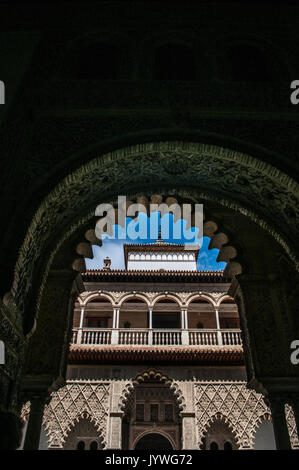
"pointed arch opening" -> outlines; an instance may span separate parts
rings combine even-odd
[[[217,414],[210,420],[206,428],[202,441],[201,450],[238,450],[239,446],[237,441],[236,434],[231,424],[227,418],[219,414]]]
[[[149,450],[154,450],[154,443],[157,439],[162,450],[170,450],[169,443],[172,449],[179,449],[181,440],[181,418],[180,413],[183,408],[183,399],[181,393],[171,379],[161,372],[151,369],[138,375],[123,393],[123,398],[120,406],[124,413],[122,424],[122,449],[131,449],[146,448]],[[149,436],[153,430],[153,426],[158,437]]]
[[[63,447],[64,450],[99,450],[104,448],[103,437],[89,417],[85,416],[80,418],[73,426],[69,432],[65,440]]]

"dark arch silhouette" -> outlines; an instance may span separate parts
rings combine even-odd
[[[219,450],[218,444],[216,442],[212,442],[210,445],[210,450]]]
[[[161,80],[193,80],[196,78],[194,58],[192,49],[184,44],[165,44],[156,48],[155,52],[154,79]]]
[[[85,450],[85,442],[83,441],[79,441],[77,445],[77,450]]]
[[[235,432],[232,427],[232,426],[225,417],[219,414],[214,416],[210,421],[207,427],[203,437],[201,446],[202,450],[236,450],[239,448],[236,437]]]
[[[97,441],[92,441],[90,444],[89,449],[92,450],[98,450],[98,445]]]
[[[228,441],[224,443],[224,450],[232,450],[232,444]]]
[[[64,450],[75,450],[73,449],[82,450],[95,450],[95,444],[97,445],[97,449],[103,449],[103,438],[93,422],[91,420],[89,416],[87,416],[79,419],[73,426],[69,432],[67,436],[63,446]],[[92,440],[89,444],[89,442],[92,438]]]
[[[166,437],[161,434],[157,433],[150,433],[140,438],[135,446],[135,450],[173,450],[173,448],[170,442]]]
[[[276,79],[275,67],[266,51],[262,48],[256,45],[246,44],[236,44],[230,48],[227,54],[230,78],[232,81],[249,82],[254,82],[275,81]]]
[[[84,47],[79,53],[79,57],[77,59],[74,74],[79,79],[93,79],[98,80],[113,79],[117,78],[118,57],[119,53],[117,47],[108,44],[100,43],[95,43]]]

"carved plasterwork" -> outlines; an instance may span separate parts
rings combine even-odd
[[[181,390],[179,384],[165,374],[161,372],[154,369],[147,369],[141,373],[136,376],[133,380],[127,383],[123,390],[120,398],[118,407],[119,411],[124,410],[132,400],[132,396],[134,389],[134,384],[141,383],[145,380],[147,380],[150,378],[158,382],[164,383],[168,385],[176,401],[179,410],[184,411],[186,407],[185,399]]]
[[[100,434],[105,438],[107,423],[107,415],[109,400],[109,384],[103,383],[98,384],[86,383],[70,383],[60,389],[52,394],[51,400],[45,408],[43,426],[48,436],[50,448],[62,448],[68,434],[77,422],[82,418],[88,417]]]
[[[22,378],[23,367],[25,360],[25,355],[27,347],[27,342],[23,335],[21,323],[21,316],[13,304],[10,300],[5,304],[0,300],[0,339],[4,344],[4,363],[0,367],[0,410],[5,409],[6,405],[9,410],[14,412],[15,414],[19,414],[20,402],[19,389]],[[14,385],[12,388],[12,382]]]
[[[195,384],[195,400],[199,442],[199,448],[202,444],[202,439],[207,431],[211,419],[219,414],[227,418],[227,421],[231,424],[235,437],[240,448],[252,448],[253,444],[253,437],[255,430],[255,424],[259,416],[262,416],[269,411],[263,399],[262,395],[247,389],[245,383],[236,383],[201,383]]]
[[[219,450],[224,450],[224,446],[225,442],[229,442],[231,444],[233,451],[238,449],[236,442],[236,433],[233,427],[227,418],[220,413],[218,413],[212,417],[208,424],[206,433],[205,434],[205,446],[206,450],[210,450],[210,446],[212,442],[216,442]]]
[[[101,290],[100,292],[94,291],[85,291],[80,294],[79,299],[81,305],[86,305],[91,300],[98,297],[106,298],[108,302],[110,301],[113,306],[118,307],[125,303],[126,300],[135,298],[143,300],[149,307],[153,307],[156,302],[165,298],[172,299],[181,307],[187,307],[192,300],[198,298],[204,298],[215,306],[219,303],[219,299],[221,299],[227,295],[223,287],[221,292],[217,292],[205,291],[197,292],[197,286],[190,287],[188,292],[185,287],[185,291],[181,292],[169,290],[165,291],[146,291],[143,286],[141,291],[138,285],[136,286],[136,290],[132,290],[129,286],[127,290],[115,291],[111,291]],[[212,286],[215,290],[217,287]]]
[[[28,421],[30,413],[30,403],[28,400],[22,407],[21,409],[20,418],[24,421]]]
[[[299,439],[298,437],[296,423],[293,409],[291,405],[286,404],[285,406],[285,410],[287,421],[288,429],[292,448],[299,448]]]
[[[104,448],[103,438],[102,434],[102,430],[98,430],[96,425],[92,420],[91,416],[85,413],[73,427],[68,434],[63,447],[64,450],[73,450],[77,449],[77,445],[79,441],[83,441],[85,445],[85,449],[88,450],[92,442],[97,442],[97,449],[99,450]]]

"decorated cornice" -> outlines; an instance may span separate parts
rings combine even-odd
[[[144,363],[149,362],[151,363],[155,362],[160,364],[167,363],[192,363],[208,365],[216,365],[220,364],[233,365],[243,365],[243,350],[242,346],[230,346],[218,347],[209,346],[167,347],[133,346],[107,346],[82,345],[70,345],[69,364],[102,362],[106,364],[111,363],[128,363],[132,362],[136,363],[140,362]]]
[[[99,281],[104,281],[108,279],[111,281],[122,281],[147,282],[151,281],[164,282],[197,282],[206,282],[229,283],[232,281],[223,275],[223,271],[181,271],[169,270],[165,271],[159,270],[160,271],[148,270],[89,270],[82,274],[82,278],[84,282]]]

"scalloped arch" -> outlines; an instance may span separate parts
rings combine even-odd
[[[97,438],[100,442],[101,447],[104,448],[106,447],[106,443],[103,435],[103,431],[101,427],[97,423],[95,417],[94,417],[86,410],[82,410],[73,420],[67,427],[65,430],[61,444],[64,446],[70,434],[80,423],[80,421],[87,420],[93,425],[95,430],[99,435]]]
[[[219,421],[225,424],[233,436],[237,445],[239,446],[240,445],[240,441],[237,433],[229,419],[225,415],[220,412],[217,412],[207,421],[203,429],[202,434],[199,440],[201,446],[203,444],[203,440],[204,438],[207,434],[211,426],[218,421]]]
[[[119,411],[124,411],[127,405],[131,399],[134,390],[134,386],[144,381],[149,378],[153,378],[159,382],[163,383],[169,386],[171,391],[180,411],[180,412],[184,411],[186,406],[184,397],[177,383],[167,375],[157,370],[150,368],[141,373],[136,375],[124,388],[121,395],[118,406]]]
[[[124,171],[130,175],[138,174],[138,168],[147,168],[148,173],[163,183],[173,181],[173,185],[187,185],[191,178],[194,185],[199,177],[198,184],[205,178],[206,190],[198,192],[194,190],[176,190],[177,194],[190,198],[191,196],[201,200],[215,202],[219,205],[237,212],[247,217],[267,232],[281,245],[293,262],[298,271],[299,263],[296,248],[292,241],[298,229],[294,221],[287,219],[288,233],[293,235],[287,240],[281,231],[282,223],[278,228],[276,220],[286,220],[285,207],[292,207],[297,214],[299,207],[299,185],[295,180],[269,164],[241,152],[213,145],[196,143],[171,141],[142,144],[117,150],[94,159],[63,179],[43,201],[32,220],[15,266],[15,273],[11,291],[17,305],[22,313],[34,281],[35,267],[46,245],[60,225],[66,227],[60,235],[60,239],[51,249],[47,263],[43,268],[42,287],[55,254],[65,239],[93,218],[94,214],[86,205],[88,200],[89,208],[93,205],[99,186],[105,189],[101,197],[108,200],[109,191],[115,192]],[[246,173],[251,192],[251,207],[244,207],[232,191],[235,187],[241,194],[246,192],[248,186],[238,179],[240,172]],[[266,201],[265,217],[259,213],[253,212],[252,207],[261,208],[261,190],[265,185],[272,198]],[[226,274],[231,277],[240,272],[241,265],[236,258],[231,262]],[[182,165],[181,159],[184,159],[184,174],[177,170],[180,177],[177,183],[173,174],[168,174],[170,166]],[[215,188],[215,173],[217,169],[219,186],[224,187],[220,196]],[[67,213],[69,225],[65,225],[65,206],[70,211]],[[78,263],[77,269],[83,269],[83,264]],[[73,201],[72,208],[67,204],[69,200]],[[208,189],[213,182],[215,190]],[[168,187],[162,192],[171,193]],[[134,167],[136,171],[130,171],[130,165]],[[80,218],[84,207],[85,216]],[[127,188],[131,184],[128,179]],[[108,177],[108,182],[103,183]]]

